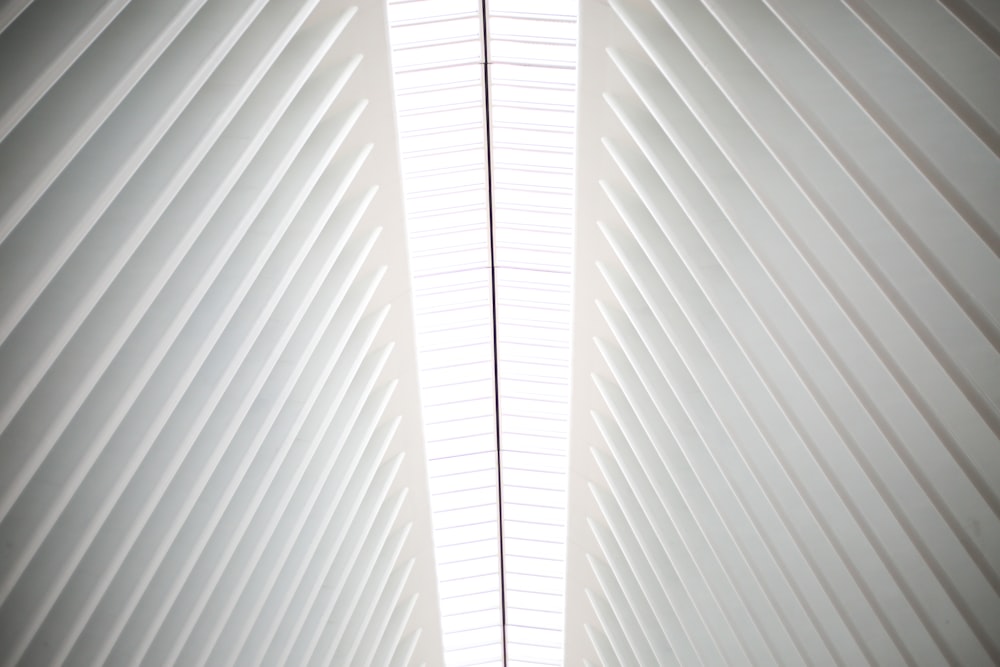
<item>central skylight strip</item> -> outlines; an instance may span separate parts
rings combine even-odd
[[[577,4],[576,0],[488,0],[489,104],[492,171],[493,222],[499,387],[504,572],[506,611],[506,665],[562,665],[563,651],[571,292],[572,266]]]
[[[399,0],[389,3],[419,351],[446,660],[447,664],[562,664],[564,599],[573,179],[575,111],[576,2],[563,0],[494,0],[486,4],[488,22],[482,23],[482,2],[458,0]],[[484,53],[490,81],[484,82]]]
[[[416,327],[444,646],[447,666],[503,664],[498,507],[493,312],[487,180],[481,5],[478,0],[401,0],[388,3],[413,284]]]

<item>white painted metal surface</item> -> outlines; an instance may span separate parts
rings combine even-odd
[[[582,7],[576,340],[572,435],[567,656],[568,664],[854,664],[989,665],[1000,660],[1000,336],[1000,207],[998,18],[994,3],[764,0],[585,0]]]
[[[0,465],[0,665],[186,664],[438,664],[441,650],[419,411],[397,145],[394,138],[385,10],[378,2],[352,6],[339,0],[63,2],[37,1],[0,13]]]
[[[583,0],[571,422],[565,657],[566,664],[993,664],[1000,661],[1000,220],[1000,14],[989,0]],[[443,656],[418,398],[410,288],[383,6],[330,0],[12,1],[0,6],[0,664],[440,664]]]

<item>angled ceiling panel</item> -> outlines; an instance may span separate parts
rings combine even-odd
[[[765,0],[586,0],[582,3],[577,248],[566,656],[567,664],[995,664],[1000,658],[1000,367],[1000,156],[1000,55],[997,16],[988,3]]]
[[[0,664],[439,664],[442,654],[417,379],[385,10],[380,2],[354,5],[338,0],[59,3],[40,0],[0,15],[0,433]]]

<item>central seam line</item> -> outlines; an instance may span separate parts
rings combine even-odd
[[[482,25],[484,122],[485,138],[485,156],[487,195],[487,211],[490,266],[490,285],[492,316],[493,365],[494,381],[497,478],[498,546],[499,562],[499,582],[501,625],[501,646],[502,666],[507,667],[507,655],[504,544],[503,497],[503,481],[501,455],[501,428],[498,338],[497,293],[493,191],[493,178],[491,140],[489,40],[487,0],[481,0]]]

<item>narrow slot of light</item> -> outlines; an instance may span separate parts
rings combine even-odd
[[[493,0],[487,4],[487,49],[483,44],[481,4],[478,0],[401,0],[388,2],[410,246],[419,358],[446,665],[562,664],[567,461],[577,6],[575,0]],[[498,499],[502,497],[504,549],[501,562]],[[481,57],[490,54],[488,96]],[[489,98],[490,134],[484,125]],[[500,406],[500,434],[497,430],[496,404]]]
[[[447,666],[502,664],[503,655],[499,542],[492,289],[482,54],[482,15],[479,0],[401,1],[388,4],[411,264],[418,353],[445,659]]]
[[[507,633],[506,665],[563,664],[570,333],[577,44],[577,0],[488,0],[488,19],[493,218],[499,388],[504,571]]]

